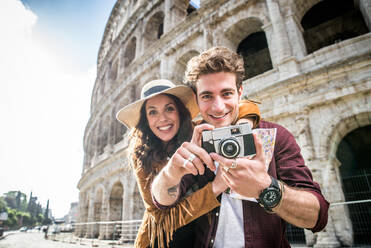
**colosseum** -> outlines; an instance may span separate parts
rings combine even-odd
[[[371,245],[371,166],[369,162],[371,151],[371,14],[371,0],[202,0],[198,1],[176,0],[118,0],[113,8],[106,26],[97,59],[97,75],[91,101],[91,115],[86,127],[84,138],[84,159],[81,178],[78,183],[79,195],[79,224],[74,232],[81,237],[105,239],[118,239],[116,233],[120,230],[122,242],[135,239],[135,226],[131,235],[125,235],[124,228],[116,223],[138,223],[142,217],[144,209],[133,174],[128,164],[128,131],[114,118],[118,109],[138,99],[142,85],[153,79],[165,78],[178,82],[182,82],[187,60],[208,48],[218,45],[229,47],[243,56],[245,62],[246,74],[243,86],[244,97],[260,101],[260,106],[263,118],[283,125],[292,132],[302,149],[302,153],[316,181],[320,183],[325,196],[331,204],[328,224],[324,231],[315,234],[288,224],[287,237],[291,243],[304,246],[331,247]]]

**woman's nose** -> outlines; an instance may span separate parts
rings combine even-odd
[[[163,113],[160,113],[159,117],[159,121],[163,121],[167,119],[167,117],[166,112],[161,112]]]

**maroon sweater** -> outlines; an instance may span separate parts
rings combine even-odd
[[[322,194],[319,186],[313,179],[310,170],[306,167],[298,145],[290,132],[282,126],[262,120],[257,128],[277,128],[276,140],[273,157],[268,170],[268,174],[284,182],[289,186],[304,189],[314,194],[318,199],[320,206],[320,210],[318,220],[315,226],[310,231],[317,232],[323,229],[327,225],[329,203],[325,199]],[[286,222],[277,215],[267,213],[258,203],[249,201],[243,200],[244,235],[245,243],[245,247],[291,247],[285,236]],[[219,206],[209,213],[197,219],[196,242],[195,247],[212,247],[215,238],[220,208]],[[183,177],[181,184],[181,197],[184,197],[188,189],[197,182],[198,186],[202,187],[214,179],[215,175],[208,169],[205,174],[197,177],[190,175]],[[166,207],[154,202],[160,208],[166,208]]]

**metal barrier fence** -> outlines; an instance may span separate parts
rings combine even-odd
[[[371,235],[370,237],[371,229],[371,199],[365,199],[367,200],[362,200],[343,202],[331,203],[329,207],[334,208],[341,206],[347,205],[349,212],[349,216],[352,222],[353,232],[353,238],[355,246],[367,246],[371,245]],[[305,244],[305,238],[304,229],[289,224],[287,225],[286,234],[288,241],[292,244]]]
[[[131,220],[129,221],[106,221],[96,222],[74,223],[73,226],[75,236],[82,235],[91,238],[97,238],[113,240],[118,240],[122,243],[133,243],[135,239],[142,220]],[[335,208],[342,206],[347,205],[352,223],[353,227],[354,246],[367,246],[371,245],[371,199],[365,199],[367,200],[362,200],[343,202],[331,203],[330,207]],[[290,244],[305,245],[305,237],[304,230],[288,223],[286,231],[286,235]],[[63,229],[58,230],[63,232]],[[71,237],[73,234],[71,231]]]
[[[91,238],[96,238],[114,240],[119,240],[123,243],[134,243],[139,228],[141,224],[142,220],[129,220],[127,221],[103,221],[95,222],[73,223],[73,230],[76,236],[83,236]]]

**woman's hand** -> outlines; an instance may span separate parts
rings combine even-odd
[[[212,182],[212,189],[215,196],[216,197],[218,196],[228,188],[228,186],[222,176],[222,172],[223,170],[222,166],[218,166],[218,167],[216,170],[217,172],[215,177],[213,181]]]

